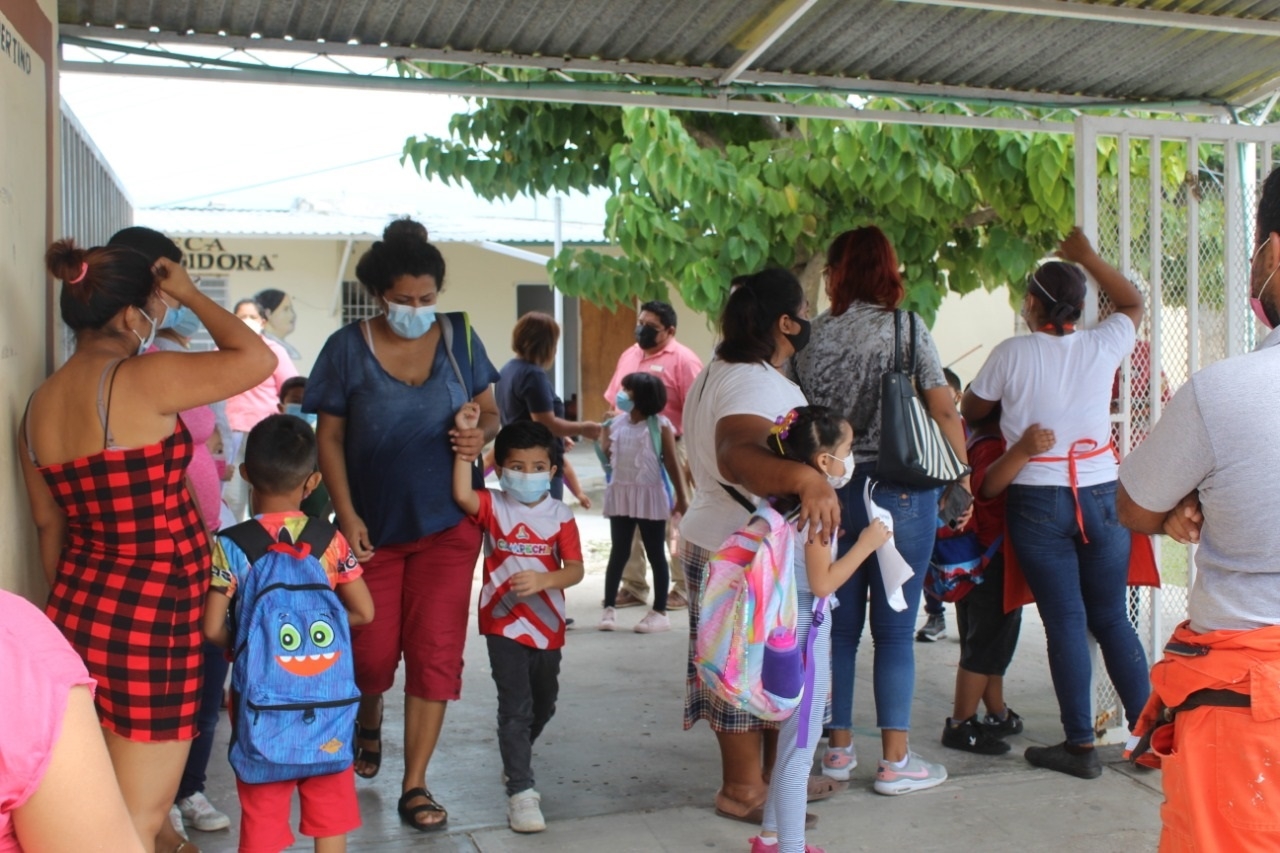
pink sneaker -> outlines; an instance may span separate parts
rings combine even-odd
[[[848,747],[838,748],[827,748],[822,758],[822,775],[840,781],[848,781],[852,772],[857,767],[857,759],[854,747],[851,743]]]
[[[750,839],[751,846],[750,853],[776,853],[779,849],[775,839],[775,844],[766,844],[761,837],[757,836]],[[825,849],[806,844],[805,849],[805,853],[826,853]]]

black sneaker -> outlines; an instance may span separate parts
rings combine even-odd
[[[982,722],[983,727],[991,734],[996,737],[1001,738],[1019,734],[1023,731],[1023,719],[1010,708],[1006,706],[1007,716],[1003,720],[996,716],[989,713],[985,715]]]
[[[1102,767],[1096,749],[1088,749],[1078,754],[1069,752],[1065,742],[1051,747],[1028,747],[1023,756],[1034,766],[1052,770],[1085,779],[1098,778],[1102,773]]]
[[[941,739],[942,744],[949,748],[985,755],[998,755],[1006,753],[1011,749],[1010,745],[987,731],[976,715],[954,726],[949,719],[945,725]]]
[[[941,614],[929,616],[924,626],[916,633],[916,642],[935,642],[947,638],[945,616]]]

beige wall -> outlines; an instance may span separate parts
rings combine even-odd
[[[945,298],[931,330],[938,348],[942,365],[950,365],[966,386],[975,377],[995,345],[1014,334],[1017,314],[1010,305],[1008,291],[1003,287],[994,292],[978,291],[962,296],[952,293]],[[974,347],[981,347],[975,351],[970,352]]]
[[[46,373],[50,353],[47,302],[49,283],[43,267],[43,252],[50,240],[57,190],[53,166],[56,162],[58,99],[53,63],[56,10],[56,0],[0,0],[0,26],[5,30],[5,50],[0,50],[0,291],[8,297],[0,319],[0,401],[4,414],[0,422],[0,542],[4,543],[4,559],[0,561],[0,587],[39,601],[47,592],[39,564],[34,528],[16,451],[16,435],[27,398]]]

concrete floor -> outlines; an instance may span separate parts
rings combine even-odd
[[[558,712],[535,749],[534,765],[549,830],[536,836],[520,836],[508,831],[495,730],[496,699],[483,642],[474,634],[467,644],[463,699],[452,706],[427,782],[451,815],[447,831],[422,835],[401,825],[395,811],[399,785],[403,693],[387,693],[383,770],[376,780],[358,782],[364,827],[349,838],[351,851],[626,853],[645,851],[745,851],[754,827],[717,818],[710,808],[719,780],[718,751],[705,724],[685,733],[681,727],[687,632],[686,612],[673,610],[671,633],[642,636],[627,630],[644,615],[642,607],[619,611],[619,632],[596,632],[609,527],[597,510],[578,514],[588,552],[587,580],[569,592],[569,612],[578,622],[565,647]],[[913,851],[1120,851],[1155,850],[1159,829],[1159,773],[1138,773],[1119,763],[1118,746],[1104,749],[1107,766],[1101,779],[1086,781],[1032,768],[1020,756],[1026,745],[1058,743],[1063,737],[1045,659],[1043,632],[1034,609],[1026,611],[1020,648],[1005,684],[1009,703],[1026,719],[1025,734],[1011,739],[1012,752],[992,759],[942,748],[937,739],[950,708],[958,649],[954,636],[936,644],[918,644],[913,750],[947,766],[951,779],[937,789],[895,798],[881,797],[870,791],[879,744],[871,698],[871,640],[866,635],[858,664],[855,742],[861,759],[849,791],[810,807],[821,819],[808,840],[830,852],[908,848]],[[191,834],[205,853],[234,852],[239,817],[232,774],[224,758],[227,729],[220,726],[206,794],[234,819],[231,831]],[[591,460],[575,451],[588,483],[598,484]],[[297,850],[311,849],[309,840],[300,838]]]

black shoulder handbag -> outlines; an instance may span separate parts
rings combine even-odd
[[[894,320],[895,328],[893,368],[883,375],[881,386],[881,432],[876,472],[877,478],[921,489],[936,488],[954,482],[968,473],[970,469],[961,462],[918,396],[915,388],[916,352],[915,320],[908,314],[910,330],[909,364],[905,370],[902,363],[901,330],[902,310],[895,310]]]

